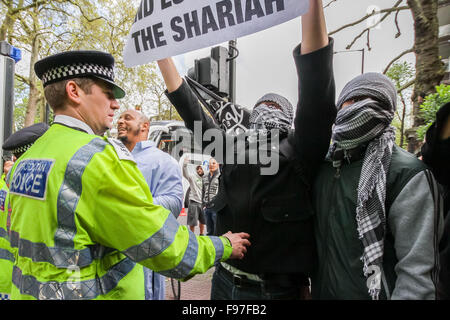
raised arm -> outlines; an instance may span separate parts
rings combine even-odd
[[[310,0],[310,8],[307,14],[302,16],[302,39],[301,54],[307,54],[311,52],[315,51],[328,45],[328,41],[329,43],[323,8],[322,0]]]
[[[178,89],[181,85],[183,81],[177,70],[172,58],[164,58],[166,59],[158,60],[157,62],[161,72],[167,88],[168,92],[171,93]]]
[[[198,142],[201,145],[203,150],[211,144],[211,139],[207,140],[211,135],[216,139],[222,138],[225,142],[225,132],[215,123],[211,117],[206,115],[197,97],[187,83],[182,79],[177,70],[172,58],[165,58],[167,59],[158,60],[158,64],[167,88],[167,97],[174,106],[186,124],[186,127],[195,133],[200,129],[202,135],[194,134],[194,137],[199,138],[203,138]],[[225,146],[222,150],[214,149],[214,151],[209,151],[213,157],[218,157],[222,160],[225,155]]]
[[[184,177],[189,181],[190,184],[191,182],[191,177],[188,171],[187,166],[189,162],[189,158],[187,156],[184,160],[182,168],[182,172]]]
[[[331,129],[336,116],[335,99],[335,87],[333,71],[333,40],[328,37],[321,0],[310,0],[310,8],[308,13],[302,17],[302,43],[294,51],[294,56],[299,82],[299,97],[296,114],[294,121],[295,127],[295,132],[294,136],[295,146],[298,156],[306,167],[311,179],[319,165],[326,155],[331,137]]]

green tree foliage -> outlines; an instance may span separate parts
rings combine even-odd
[[[16,131],[24,127],[25,115],[26,111],[26,107],[28,103],[28,87],[22,82],[16,79],[15,82],[15,97],[14,120],[14,124],[13,131]]]
[[[439,109],[446,103],[450,102],[450,85],[440,84],[442,85],[436,86],[436,93],[426,96],[423,103],[420,105],[420,109],[421,115],[425,122],[425,124],[419,127],[417,131],[417,135],[420,141],[423,141],[427,130],[436,119],[436,114]]]
[[[397,144],[404,149],[405,145],[405,131],[408,125],[407,116],[412,110],[411,97],[412,93],[412,89],[409,88],[402,90],[403,87],[412,80],[415,76],[415,70],[411,63],[403,62],[395,62],[389,69],[386,74],[394,83],[396,87],[399,91],[398,96],[398,102],[394,120],[393,124],[397,129],[399,134],[397,134]]]
[[[27,0],[0,0],[0,34],[12,44],[22,49],[24,58],[16,67],[16,80],[15,95],[16,99],[15,122],[15,129],[19,129],[25,126],[42,120],[44,116],[45,101],[41,82],[37,80],[33,70],[33,65],[35,61],[49,55],[68,50],[97,50],[109,52],[116,58],[116,82],[127,91],[127,97],[119,101],[122,111],[139,105],[144,113],[148,116],[160,119],[170,117],[171,106],[164,94],[165,88],[161,76],[157,73],[155,63],[133,68],[126,68],[123,63],[122,54],[126,39],[134,19],[137,7],[140,1],[136,0]],[[177,114],[173,112],[172,119],[177,118]]]

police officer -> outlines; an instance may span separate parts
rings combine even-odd
[[[45,123],[37,123],[30,126],[17,131],[8,138],[4,143],[2,147],[4,151],[11,153],[13,157],[8,159],[4,164],[3,172],[5,175],[8,173],[15,161],[17,159],[41,136],[48,130],[49,126]]]
[[[242,258],[249,243],[247,233],[229,233],[219,237],[197,237],[184,226],[180,225],[169,211],[153,204],[151,193],[133,158],[121,142],[101,137],[112,125],[114,113],[119,107],[117,100],[125,96],[125,92],[114,83],[114,59],[110,54],[94,51],[74,51],[57,54],[40,60],[35,65],[36,73],[43,83],[45,96],[55,115],[53,126],[15,163],[9,176],[10,187],[9,200],[12,211],[10,239],[16,258],[12,278],[12,299],[145,299],[143,265],[168,277],[186,279],[206,271],[217,262],[233,258]]]
[[[9,226],[7,197],[8,188],[3,176],[1,180],[0,197],[0,300],[9,300],[11,292],[12,274],[14,259],[13,251],[10,245],[8,233]],[[15,159],[19,158],[48,128],[48,125],[44,123],[38,123],[20,130],[11,135],[5,142],[2,147],[4,151],[12,153],[13,157],[13,161],[10,160],[5,162],[4,167],[4,175],[7,173],[14,163]]]

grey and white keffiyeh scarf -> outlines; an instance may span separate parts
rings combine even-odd
[[[367,285],[372,299],[378,299],[381,287],[382,267],[382,262],[384,251],[384,242],[386,226],[386,210],[385,206],[387,174],[389,170],[395,138],[395,129],[390,125],[394,116],[397,100],[397,91],[391,80],[383,74],[377,73],[365,73],[353,79],[346,84],[341,93],[336,105],[341,108],[344,102],[352,100],[358,101],[339,111],[336,120],[332,138],[333,143],[330,149],[329,156],[334,150],[341,149],[348,150],[362,145],[367,144],[357,191],[356,219],[359,237],[363,243],[364,249],[362,256],[364,275],[368,278]]]
[[[333,142],[329,151],[329,156],[338,149],[349,150],[368,143],[364,158],[357,193],[356,217],[359,237],[363,243],[364,251],[361,259],[364,264],[363,271],[367,278],[375,271],[375,276],[371,278],[372,282],[368,283],[369,293],[374,300],[378,299],[381,286],[381,274],[384,249],[384,243],[386,224],[385,200],[386,196],[386,180],[391,160],[392,152],[395,141],[395,130],[390,124],[394,115],[393,110],[387,110],[380,102],[367,98],[339,111],[336,120],[332,138]]]
[[[277,94],[269,93],[258,100],[250,116],[249,122],[250,124],[250,128],[258,131],[263,134],[273,129],[277,129],[282,132],[287,132],[292,126],[294,112],[291,103],[285,98]],[[276,108],[273,104],[277,104]]]

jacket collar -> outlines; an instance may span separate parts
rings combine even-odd
[[[355,148],[347,150],[345,149],[339,149],[335,151],[334,152],[331,156],[331,160],[334,161],[340,161],[347,160],[344,162],[351,163],[357,161],[364,158],[366,149],[367,149],[367,145],[364,144]]]
[[[148,140],[144,141],[142,141],[138,142],[133,150],[141,150],[153,147],[156,147],[156,143],[152,141]]]
[[[208,171],[207,176],[211,179],[218,175],[219,173],[219,169],[220,171],[219,167],[212,175],[211,177],[211,173],[212,172]]]
[[[75,118],[65,115],[56,115],[54,119],[54,123],[62,124],[63,125],[76,129],[80,130],[89,134],[95,135],[95,134],[91,128],[84,122]]]

